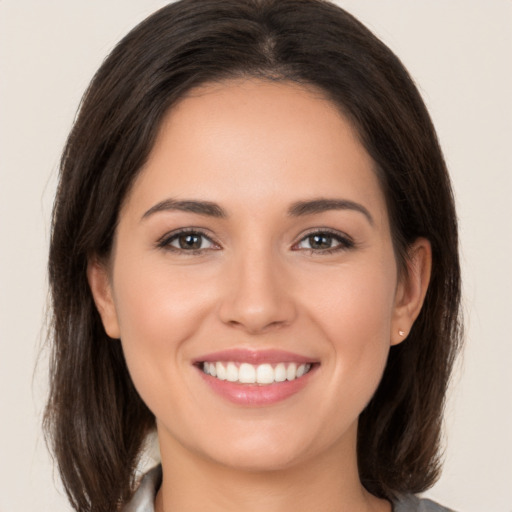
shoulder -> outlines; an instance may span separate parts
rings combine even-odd
[[[122,508],[122,512],[154,512],[154,503],[157,492],[161,484],[162,476],[162,469],[160,465],[147,472],[142,479],[138,488],[129,503],[128,503]]]
[[[428,499],[423,499],[413,495],[404,495],[395,502],[393,506],[393,512],[454,512],[453,510],[442,506]]]
[[[137,490],[130,501],[122,508],[122,512],[154,512],[154,501],[162,479],[162,469],[160,465],[155,467],[146,473],[141,481]],[[393,512],[454,512],[453,510],[444,507],[428,499],[423,499],[413,495],[402,495],[393,505]]]

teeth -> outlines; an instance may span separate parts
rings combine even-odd
[[[276,382],[282,382],[286,380],[287,378],[287,372],[285,364],[281,363],[279,363],[276,367],[274,371],[275,375],[274,377]]]
[[[226,375],[226,380],[230,382],[234,382],[238,381],[239,376],[239,372],[237,367],[234,363],[230,362],[227,364]]]
[[[272,384],[275,380],[275,374],[274,370],[270,364],[263,364],[258,366],[256,371],[257,379],[256,379],[259,384]]]
[[[297,370],[297,378],[301,377],[305,374],[306,370],[306,368],[305,364],[303,364],[299,366]]]
[[[247,363],[238,364],[234,362],[204,362],[202,368],[205,373],[221,380],[226,380],[230,382],[237,382],[245,384],[252,384],[256,383],[261,385],[270,384],[277,382],[291,381],[301,377],[310,371],[312,364],[302,364],[298,365],[295,363],[279,363],[274,366],[267,363],[259,365],[254,365]]]
[[[288,367],[287,370],[286,378],[290,381],[295,379],[297,375],[296,374],[296,369],[297,371],[296,365],[295,363],[291,363]]]
[[[216,373],[216,377],[221,380],[226,380],[226,369],[225,367],[222,363],[219,362],[215,363],[209,363],[208,370],[209,369],[214,366]],[[212,372],[211,371],[207,371],[205,367],[204,371],[209,374],[213,376],[214,376]],[[208,365],[208,363],[205,363],[205,366]]]
[[[256,383],[256,370],[252,364],[242,363],[239,368],[239,376],[238,380],[242,383]]]

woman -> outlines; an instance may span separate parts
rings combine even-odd
[[[445,390],[459,342],[460,283],[455,212],[449,179],[432,124],[416,88],[396,56],[350,15],[328,2],[304,0],[183,1],[159,10],[125,37],[100,68],[87,92],[63,155],[60,185],[55,204],[49,267],[54,317],[52,385],[45,421],[68,495],[75,510],[380,510],[443,510],[412,495],[431,486],[439,474],[439,435]],[[135,471],[146,436],[156,428],[163,463],[144,480],[134,497]]]

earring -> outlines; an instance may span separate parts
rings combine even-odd
[[[401,330],[399,330],[398,333],[400,336],[404,336],[405,335],[405,331]]]

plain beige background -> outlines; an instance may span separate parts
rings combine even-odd
[[[342,0],[337,2],[362,20],[398,54],[418,83],[438,131],[453,179],[460,220],[465,309],[467,321],[467,347],[447,410],[447,442],[445,471],[440,481],[427,495],[462,512],[512,512],[512,337],[509,326],[512,316],[512,0]],[[47,295],[45,270],[52,199],[54,195],[59,156],[81,96],[90,78],[110,49],[132,26],[166,2],[159,0],[0,0],[0,447],[0,512],[65,511],[70,509],[58,486],[58,479],[46,451],[40,427],[46,380],[46,362],[43,356],[37,371],[33,370],[44,331],[44,311]]]

